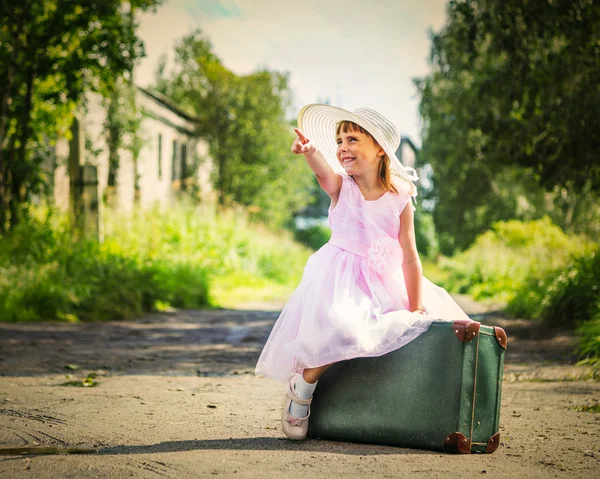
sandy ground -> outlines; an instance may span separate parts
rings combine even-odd
[[[501,445],[494,454],[459,456],[419,450],[314,440],[294,444],[283,437],[279,427],[283,394],[280,384],[252,376],[253,366],[278,312],[265,308],[250,310],[181,311],[147,316],[135,321],[94,324],[0,324],[0,477],[215,477],[371,477],[571,477],[600,477],[600,414],[584,410],[600,401],[600,384],[583,368],[574,366],[570,351],[574,337],[547,333],[528,321],[510,320],[463,297],[458,300],[476,320],[504,327],[509,335],[501,415]],[[69,381],[80,382],[92,372],[94,387],[63,386]],[[14,455],[14,448],[31,448],[28,455]],[[85,454],[55,454],[70,449],[82,449]]]

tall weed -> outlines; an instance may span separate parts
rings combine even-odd
[[[556,275],[549,282],[541,303],[541,319],[550,326],[573,329],[589,321],[600,318],[600,249],[589,254],[576,258]]]
[[[580,343],[577,351],[581,359],[580,364],[592,366],[595,371],[600,371],[600,302],[597,305],[597,313],[591,320],[584,323],[575,330],[580,337]]]
[[[452,292],[467,293],[479,300],[490,298],[508,303],[511,311],[529,317],[535,316],[540,310],[541,299],[539,295],[546,287],[550,277],[557,271],[565,267],[574,256],[583,254],[591,249],[591,244],[580,237],[568,236],[547,217],[540,220],[527,222],[515,221],[499,222],[494,225],[493,229],[479,236],[470,248],[450,259],[443,260],[441,265],[449,274],[443,285]]]
[[[100,244],[85,240],[76,241],[63,218],[50,215],[24,222],[8,235],[0,238],[0,321],[61,320],[100,320],[130,318],[156,308],[169,306],[188,308],[218,305],[220,300],[211,297],[210,290],[219,283],[231,285],[243,282],[248,296],[248,283],[265,288],[296,284],[310,251],[294,243],[289,235],[278,235],[258,225],[250,224],[243,210],[218,211],[177,204],[168,210],[153,210],[126,215],[105,211],[103,227],[105,240]],[[231,287],[226,291],[217,287],[231,302],[235,300],[235,288]]]

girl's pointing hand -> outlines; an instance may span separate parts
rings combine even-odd
[[[297,138],[295,138],[292,145],[291,150],[294,154],[307,154],[315,148],[313,143],[306,137],[304,135],[297,127],[294,131],[297,135]]]

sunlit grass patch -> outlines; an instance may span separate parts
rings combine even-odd
[[[583,405],[578,405],[573,407],[574,410],[579,412],[600,413],[600,403],[595,402],[597,403],[590,405],[589,404]]]
[[[214,305],[226,308],[235,308],[250,304],[259,304],[261,303],[279,305],[287,300],[295,288],[297,284],[280,284],[274,281],[267,279],[243,274],[241,275],[231,275],[219,277],[214,277],[211,286],[211,295]]]
[[[97,376],[95,373],[90,373],[85,377],[81,379],[77,380],[70,380],[63,383],[59,384],[59,386],[68,387],[75,387],[92,388],[98,386],[98,382],[95,380]],[[69,379],[71,377],[66,377]]]
[[[445,258],[440,261],[440,267],[447,272],[446,278],[442,278],[442,285],[452,292],[471,294],[477,301],[489,298],[508,303],[509,312],[515,315],[525,317],[535,317],[540,315],[543,299],[542,295],[555,274],[565,268],[575,256],[589,253],[595,247],[592,242],[581,237],[567,235],[548,219],[527,222],[515,221],[499,222],[494,225],[493,229],[479,236],[469,249],[451,258]]]
[[[450,272],[442,267],[439,261],[423,258],[422,261],[423,275],[432,282],[437,285],[441,285],[446,284],[449,278]]]
[[[233,307],[237,302],[268,301],[288,293],[299,281],[310,250],[293,241],[291,233],[274,232],[260,225],[250,223],[242,209],[217,211],[213,208],[201,208],[187,204],[178,204],[164,209],[155,209],[126,215],[106,210],[103,223],[104,239],[102,243],[75,239],[63,217],[53,215],[36,218],[22,224],[9,235],[0,239],[0,320],[9,321],[62,320],[68,322],[132,318],[153,310],[223,306]]]

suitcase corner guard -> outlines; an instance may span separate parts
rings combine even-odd
[[[485,453],[492,453],[498,448],[500,441],[500,433],[496,433],[496,434],[492,436],[489,440],[485,450]]]
[[[448,435],[445,439],[443,443],[443,450],[446,452],[460,454],[467,454],[471,453],[471,443],[469,439],[463,434],[459,432],[455,432]]]
[[[494,331],[497,341],[502,348],[506,350],[507,346],[508,338],[507,340],[507,335],[503,328],[495,326]]]
[[[471,341],[476,338],[478,334],[480,329],[481,323],[475,321],[469,320],[457,320],[452,323],[452,327],[454,332],[458,339],[462,342],[467,342]]]
[[[500,442],[500,433],[496,433],[489,439],[487,443],[473,443],[463,434],[459,432],[455,432],[448,435],[443,442],[443,449],[445,452],[459,454],[471,454],[473,445],[478,447],[485,446],[485,450],[479,450],[479,452],[484,452],[489,454],[495,452],[499,446]]]

